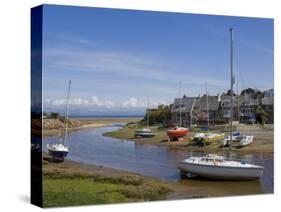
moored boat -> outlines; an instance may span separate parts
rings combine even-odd
[[[225,136],[225,134],[223,133],[215,133],[209,132],[208,134],[207,132],[202,141],[204,144],[209,144],[211,142],[218,141],[224,138]]]
[[[133,132],[135,133],[134,136],[137,137],[152,137],[156,135],[158,133],[153,132],[151,129],[147,128],[142,128],[144,129],[136,130]]]
[[[158,133],[153,132],[149,127],[149,101],[147,97],[147,103],[146,116],[147,114],[146,120],[147,126],[146,128],[138,129],[134,131],[134,136],[137,137],[152,137],[156,135]]]
[[[178,139],[183,137],[187,135],[186,134],[190,131],[189,130],[188,128],[180,127],[174,127],[173,129],[169,129],[167,132],[167,136],[172,140]]]
[[[71,84],[71,80],[69,80],[67,95],[66,102],[66,116],[64,122],[65,127],[64,128],[64,140],[62,143],[61,139],[60,130],[59,135],[59,142],[55,144],[47,144],[47,146],[48,154],[54,159],[52,160],[60,161],[64,161],[64,159],[68,154],[69,150],[67,146],[66,145],[68,137],[68,122],[69,104],[69,97]]]
[[[261,166],[251,164],[238,161],[231,160],[227,160],[223,157],[218,155],[211,154],[201,157],[190,157],[178,163],[178,167],[181,171],[182,175],[189,173],[193,176],[198,176],[206,178],[216,179],[233,180],[250,180],[257,179],[261,177],[263,172],[263,167]]]
[[[229,146],[230,142],[240,142],[241,138],[241,135],[239,131],[235,132],[233,132],[232,135],[232,139],[230,135],[226,136],[221,142],[221,144],[220,142],[221,146]]]
[[[52,156],[53,159],[58,161],[59,160],[64,160],[64,158],[68,155],[69,149],[65,145],[61,144],[51,144],[53,145],[47,144],[47,147],[48,153],[51,157]]]
[[[242,147],[249,145],[252,143],[253,143],[254,136],[244,135],[246,136],[243,136],[239,143],[239,146]]]
[[[197,133],[189,139],[191,140],[189,141],[196,142],[202,144],[207,144],[211,142],[217,141],[222,139],[226,136],[225,135],[224,133],[215,133],[209,132],[207,133]]]

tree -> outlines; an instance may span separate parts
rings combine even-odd
[[[60,114],[56,112],[51,112],[50,117],[50,118],[55,119],[59,119],[60,118]]]
[[[156,124],[162,124],[166,125],[171,119],[171,106],[161,104],[163,105],[159,105],[156,109],[150,109],[149,112],[149,122],[151,125]],[[147,114],[146,114],[143,121],[147,122]]]
[[[257,122],[262,124],[263,126],[266,122],[270,117],[270,115],[266,112],[265,111],[260,105],[257,109],[256,114],[256,116]]]

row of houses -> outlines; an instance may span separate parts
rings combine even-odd
[[[181,98],[176,98],[171,108],[172,118],[172,124],[179,124],[181,119],[181,125],[186,126],[203,123],[208,121],[212,124],[213,123],[221,123],[229,121],[231,113],[231,96],[226,94],[220,95],[219,94],[215,96],[206,96],[206,95],[195,97],[190,97],[184,96]],[[257,115],[259,111],[263,111],[267,114],[271,114],[273,117],[274,103],[274,98],[273,89],[264,92],[264,94],[262,98],[254,97],[252,94],[236,95],[233,98],[233,119],[242,123],[255,122],[257,121]],[[272,119],[268,118],[266,122],[273,122],[273,118]]]

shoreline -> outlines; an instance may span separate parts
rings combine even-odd
[[[171,149],[176,149],[186,151],[202,151],[206,153],[221,153],[222,151],[226,152],[230,151],[228,147],[221,148],[219,142],[212,142],[211,144],[204,146],[197,145],[189,142],[190,137],[194,135],[197,132],[189,132],[186,137],[185,137],[179,141],[172,141],[168,142],[168,139],[166,133],[166,129],[159,129],[156,127],[152,127],[150,128],[158,134],[154,137],[144,138],[139,137],[137,138],[134,137],[134,130],[137,129],[129,126],[124,126],[124,127],[116,131],[104,133],[104,136],[106,136],[119,139],[123,139],[131,141],[142,144],[151,144],[161,146],[165,146]],[[274,153],[274,131],[266,129],[255,129],[258,127],[254,126],[254,130],[249,130],[250,126],[247,126],[247,130],[240,130],[242,134],[247,133],[253,134],[255,137],[253,143],[247,146],[240,148],[235,142],[231,151],[240,154],[255,154],[259,153],[273,155]]]
[[[128,117],[130,118],[112,118],[82,119],[70,119],[70,123],[69,125],[68,132],[73,132],[89,128],[97,128],[109,126],[116,123],[127,124],[131,122],[136,122],[142,119],[133,117],[132,118]],[[32,122],[32,126],[31,133],[34,135],[43,136],[50,136],[57,135],[60,133],[60,129],[63,128],[64,124],[63,122],[57,119],[43,119],[43,126],[42,128],[41,120],[33,120]],[[35,124],[33,124],[34,121]]]

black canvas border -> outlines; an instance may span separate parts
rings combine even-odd
[[[43,5],[31,8],[31,120],[36,118],[37,119],[41,120],[41,127],[42,125],[42,54],[43,24]],[[32,120],[31,123],[31,203],[39,207],[43,207],[43,190],[42,167],[42,129],[33,129]],[[36,130],[36,136],[37,137],[33,136],[35,130]]]

